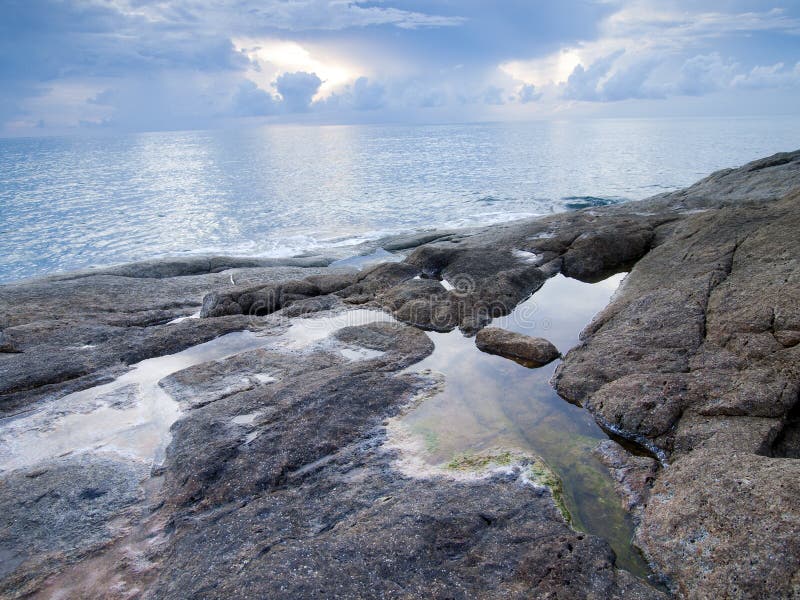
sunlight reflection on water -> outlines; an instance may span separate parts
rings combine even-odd
[[[226,131],[161,132],[101,137],[0,139],[0,282],[53,272],[183,253],[217,253],[282,256],[418,228],[471,225],[563,210],[577,201],[567,197],[592,197],[609,200],[636,199],[690,184],[710,172],[793,147],[800,136],[800,119],[612,120],[424,126],[278,126]]]

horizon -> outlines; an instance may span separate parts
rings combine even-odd
[[[555,117],[461,121],[392,121],[388,120],[352,122],[295,121],[254,121],[240,120],[222,123],[211,123],[206,127],[193,128],[133,129],[89,128],[74,128],[61,131],[35,130],[18,133],[0,133],[0,140],[14,140],[80,137],[105,137],[150,134],[254,131],[263,128],[316,128],[359,127],[459,127],[470,126],[554,124],[558,123],[573,124],[594,122],[627,121],[657,122],[662,121],[702,121],[799,120],[800,114],[787,113],[771,115],[761,114],[723,115],[687,115],[675,116],[665,115],[643,116],[593,116]],[[790,152],[797,149],[788,147],[777,152]]]

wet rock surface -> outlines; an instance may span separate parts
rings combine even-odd
[[[613,567],[614,555],[602,540],[572,531],[562,519],[546,490],[527,485],[515,474],[501,474],[467,483],[444,478],[418,479],[401,475],[393,466],[395,453],[383,448],[382,420],[395,414],[429,383],[414,375],[397,375],[397,370],[433,350],[429,340],[417,329],[384,323],[339,330],[338,338],[385,351],[379,367],[370,361],[348,363],[323,352],[302,363],[277,355],[259,358],[261,370],[266,358],[278,382],[211,403],[179,422],[165,468],[165,496],[175,529],[151,590],[155,597],[268,595],[272,597],[469,597],[485,593],[527,598],[536,589],[544,595],[560,595],[655,598],[660,594],[639,580]],[[246,425],[232,424],[237,414],[248,411],[257,415]]]
[[[265,339],[265,346],[180,370],[162,379],[160,386],[181,408],[163,464],[88,449],[22,469],[0,471],[0,592],[5,598],[58,592],[83,597],[430,597],[657,598],[663,593],[618,568],[607,542],[569,528],[546,490],[507,470],[472,480],[408,477],[395,468],[398,451],[385,447],[385,424],[434,384],[424,375],[402,372],[433,350],[423,329],[473,334],[512,309],[556,273],[592,282],[614,272],[631,271],[610,305],[587,326],[581,344],[567,354],[553,382],[563,397],[590,410],[601,425],[658,458],[661,465],[611,444],[600,452],[620,485],[621,497],[638,514],[637,542],[674,594],[683,597],[789,597],[798,595],[799,472],[800,301],[800,194],[800,154],[792,152],[715,174],[686,190],[626,205],[600,207],[484,228],[387,239],[385,245],[403,260],[357,270],[325,267],[327,260],[313,257],[278,262],[224,257],[151,261],[0,286],[0,415],[17,420],[75,391],[113,380],[139,361],[183,350],[234,331],[251,330]],[[356,307],[388,311],[402,322],[347,326],[303,348],[284,345],[287,317],[302,319]],[[364,349],[355,359],[339,347]]]
[[[640,519],[640,511],[644,506],[650,490],[658,472],[659,465],[657,460],[652,457],[634,454],[613,440],[609,439],[602,442],[594,449],[594,453],[599,459],[610,471],[615,482],[615,486],[622,500],[623,506],[626,510],[633,512],[636,518]]]
[[[496,327],[487,327],[480,330],[476,336],[476,345],[482,351],[503,356],[517,361],[526,366],[537,367],[546,365],[560,357],[558,349],[550,342],[543,338],[533,337],[513,332]]]
[[[4,345],[13,349],[13,353],[0,353],[0,415],[30,408],[31,401],[42,395],[62,394],[83,387],[90,387],[104,378],[112,377],[129,365],[150,357],[172,353],[232,331],[247,329],[252,326],[247,316],[239,315],[213,320],[187,319],[170,325],[172,320],[190,315],[200,310],[203,297],[210,288],[234,287],[233,283],[267,283],[325,272],[320,268],[281,267],[236,268],[221,272],[197,273],[194,261],[190,270],[177,270],[178,275],[166,277],[150,263],[140,268],[115,267],[3,285],[0,289],[0,328]]]
[[[776,194],[800,179],[797,174],[798,153],[755,163],[740,170],[724,173],[668,198],[670,202],[697,205],[699,195],[715,197],[714,208],[687,216],[655,234],[660,241],[633,268],[613,301],[584,332],[583,343],[566,355],[554,381],[561,395],[590,409],[604,426],[654,451],[667,466],[658,473],[638,530],[637,542],[680,595],[690,597],[792,597],[798,595],[796,545],[800,504],[791,490],[797,477],[795,460],[798,438],[794,435],[800,379],[800,358],[790,332],[800,329],[800,244],[794,232],[800,224],[800,193],[776,199],[762,188],[770,169],[785,169],[774,178]],[[742,200],[742,186],[762,202]],[[714,182],[724,182],[726,187],[714,188]],[[724,198],[740,201],[724,205]]]
[[[120,534],[120,521],[129,521],[141,515],[141,504],[144,498],[140,483],[147,473],[143,467],[114,457],[78,457],[55,460],[47,465],[16,471],[6,476],[0,489],[0,505],[4,511],[0,521],[1,591],[8,596],[21,595],[37,589],[47,576],[103,547]]]

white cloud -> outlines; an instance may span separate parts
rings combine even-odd
[[[121,10],[130,15],[143,17],[155,22],[172,23],[184,23],[188,20],[202,21],[217,28],[256,32],[262,30],[307,31],[312,30],[339,30],[380,25],[389,25],[404,29],[459,26],[466,20],[458,16],[444,16],[400,9],[394,7],[376,6],[354,0],[218,0],[212,3],[198,3],[187,0],[160,0],[144,3],[137,0],[118,0],[114,3]]]
[[[671,103],[699,107],[699,96],[712,94],[733,104],[744,98],[757,108],[755,97],[783,99],[781,106],[788,106],[800,91],[800,6],[778,0],[786,9],[774,9],[764,0],[565,0],[558,3],[517,2],[477,3],[440,0],[430,3],[383,0],[27,0],[0,5],[0,127],[34,128],[41,124],[67,128],[89,123],[148,129],[211,126],[232,116],[274,116],[286,120],[370,120],[437,119],[528,118],[532,115],[623,114],[632,101],[684,97]],[[666,103],[642,111],[662,111]],[[326,114],[293,116],[306,111]]]
[[[279,111],[279,99],[275,98],[271,93],[258,87],[257,84],[248,79],[241,83],[233,97],[232,102],[233,106],[231,111],[234,116],[241,116],[248,117],[273,115]]]
[[[522,60],[510,61],[499,65],[500,69],[517,80],[532,83],[539,86],[566,81],[569,76],[581,62],[581,57],[575,48],[566,48],[553,54],[533,60]]]
[[[329,48],[317,47],[286,40],[271,39],[237,38],[234,46],[248,58],[252,66],[247,73],[248,78],[265,88],[274,83],[281,73],[302,71],[316,74],[322,82],[318,90],[317,100],[327,97],[362,76],[369,74],[369,69],[363,66],[351,64],[347,59],[339,57]]]
[[[517,95],[518,101],[523,104],[534,102],[540,100],[542,97],[542,93],[538,92],[536,87],[532,84],[525,84],[520,87]]]
[[[719,53],[712,53],[707,55],[698,55],[687,60],[681,67],[679,77],[672,88],[672,92],[679,95],[698,96],[718,91],[729,86],[734,76],[737,65],[722,58]]]
[[[498,106],[505,104],[504,91],[501,87],[490,85],[484,91],[482,100],[485,104]]]
[[[734,59],[723,57],[720,51],[701,51],[727,36],[746,36],[761,32],[773,32],[791,36],[800,34],[800,19],[789,16],[781,9],[732,13],[688,9],[686,2],[645,0],[635,0],[631,2],[612,2],[620,8],[600,23],[598,39],[563,47],[544,57],[502,63],[499,68],[519,81],[536,86],[547,96],[579,101],[606,102],[638,98],[662,98],[674,95],[697,96],[735,87],[765,88],[794,85],[798,78],[798,69],[785,68],[782,63],[767,67],[756,66],[747,71]]]
[[[800,36],[800,19],[789,16],[783,9],[776,8],[765,11],[734,12],[728,13],[696,10],[696,3],[681,3],[673,1],[639,0],[623,4],[621,9],[604,21],[601,31],[604,37],[628,38],[643,38],[650,37],[659,45],[676,41],[682,46],[689,41],[698,41],[703,38],[718,37],[735,33],[749,33],[761,31],[779,31]]]
[[[314,73],[309,73],[300,71],[292,73],[283,73],[276,79],[275,88],[282,100],[281,104],[289,113],[300,112],[305,112],[309,110],[311,106],[312,100],[317,93],[322,83],[321,79]]]
[[[796,63],[793,68],[785,66],[783,62],[768,66],[757,66],[750,70],[749,72],[737,75],[733,78],[732,83],[733,87],[755,89],[788,87],[795,86],[800,86],[800,62]]]
[[[343,90],[334,93],[327,98],[315,103],[315,107],[320,110],[331,111],[344,110],[367,111],[377,110],[383,108],[387,105],[387,91],[384,85],[378,82],[370,82],[367,77],[360,77],[351,85],[347,85]]]

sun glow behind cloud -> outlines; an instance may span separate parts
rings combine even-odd
[[[540,59],[528,61],[513,61],[499,65],[500,69],[515,79],[541,87],[552,84],[564,83],[577,66],[583,63],[580,52],[576,49],[569,48]]]
[[[237,38],[233,40],[235,47],[246,55],[253,65],[248,71],[248,78],[257,83],[262,89],[269,89],[279,75],[285,73],[291,73],[300,71],[315,74],[323,81],[313,100],[324,99],[365,74],[365,69],[347,63],[327,50],[317,52],[315,48],[309,48],[293,41],[270,39]]]
[[[543,118],[555,115],[716,114],[724,103],[731,114],[796,113],[800,91],[800,5],[782,0],[575,0],[543,3],[503,0],[493,3],[328,0],[220,0],[213,2],[190,0],[15,0],[0,3],[0,136],[103,127],[138,130],[224,126],[238,118],[339,122],[488,120]]]

